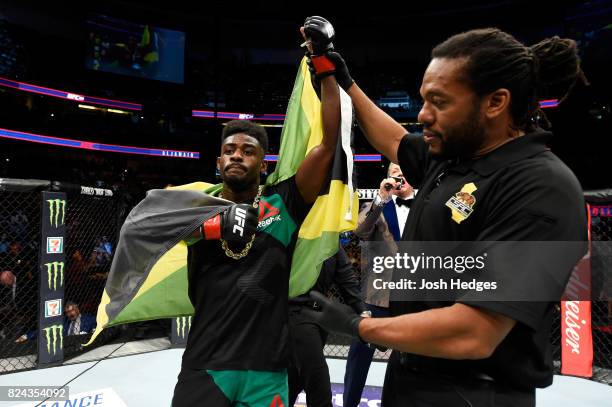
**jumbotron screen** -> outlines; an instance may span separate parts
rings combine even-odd
[[[86,67],[90,69],[163,81],[178,83],[184,83],[184,65],[185,33],[144,24],[139,24],[102,15],[95,15],[87,20],[88,38],[88,51],[86,59]]]

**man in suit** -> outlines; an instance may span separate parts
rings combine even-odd
[[[65,316],[63,324],[63,335],[64,337],[72,335],[82,335],[92,333],[96,327],[96,320],[94,316],[89,314],[82,314],[79,309],[78,305],[72,301],[67,301],[65,307]],[[15,343],[23,343],[36,338],[37,334],[37,329],[30,329],[28,332],[18,337],[15,341]]]
[[[387,242],[388,254],[392,255],[397,252],[397,246],[395,242],[401,240],[411,203],[416,191],[407,183],[399,166],[391,163],[388,168],[387,177],[381,181],[379,192],[375,199],[371,202],[364,204],[361,208],[358,221],[358,226],[354,233],[362,240]],[[348,356],[344,381],[344,407],[357,407],[361,400],[361,396],[375,349],[360,341],[354,340],[351,345]],[[365,295],[365,302],[367,310],[361,316],[385,317],[389,316],[389,293],[384,290],[375,290],[371,281],[375,278],[381,278],[386,281],[391,281],[391,270],[387,270],[383,276],[370,274],[362,277],[362,291]]]
[[[92,315],[80,313],[78,305],[72,301],[66,301],[65,312],[66,317],[64,320],[64,335],[66,336],[92,333],[96,326],[96,320]]]

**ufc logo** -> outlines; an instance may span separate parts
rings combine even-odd
[[[236,234],[237,229],[239,231],[239,235],[242,237],[243,235],[245,222],[246,214],[246,210],[241,208],[236,208],[235,215],[235,221],[238,223],[234,225],[232,233]]]

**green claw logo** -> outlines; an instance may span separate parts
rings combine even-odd
[[[48,281],[48,286],[50,290],[57,290],[58,284],[58,274],[59,276],[59,288],[63,287],[64,281],[64,262],[53,262],[49,263],[45,263],[47,273]]]
[[[65,217],[66,201],[58,199],[51,199],[46,201],[49,203],[50,225],[57,227],[61,225],[64,225]],[[60,217],[60,211],[61,213],[61,220]]]
[[[49,355],[56,355],[56,349],[63,349],[63,325],[53,325],[44,329],[47,346],[47,351]],[[57,347],[57,343],[58,337],[60,342],[59,347]],[[53,353],[50,352],[52,348]]]
[[[192,320],[192,316],[187,316],[189,317],[177,317],[176,320],[176,330],[177,335],[181,338],[186,338],[186,334],[188,334],[191,327]]]

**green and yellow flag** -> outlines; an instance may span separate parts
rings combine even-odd
[[[131,211],[122,228],[111,268],[98,310],[96,331],[88,344],[92,343],[103,328],[125,323],[189,315],[195,312],[188,296],[187,261],[187,246],[184,240],[205,220],[224,210],[228,202],[211,196],[223,186],[197,182],[164,190],[149,191],[146,198]],[[301,227],[294,253],[289,286],[289,298],[308,292],[317,280],[322,263],[338,251],[339,233],[356,228],[358,205],[358,196],[352,185],[353,159],[351,148],[352,104],[347,94],[340,88],[342,116],[340,135],[329,183],[320,194]],[[275,170],[268,178],[267,184],[272,185],[287,179],[294,175],[308,152],[322,141],[321,103],[312,86],[305,58],[300,66],[288,107],[281,138],[280,157]]]
[[[294,297],[309,291],[316,282],[322,263],[337,252],[339,243],[339,234],[345,231],[353,230],[356,226],[358,206],[358,196],[353,187],[353,156],[351,148],[352,106],[349,96],[340,88],[341,100],[341,120],[340,133],[329,184],[316,200],[300,229],[294,253],[289,285],[289,297]],[[310,150],[322,142],[322,127],[321,103],[312,86],[306,59],[303,59],[296,80],[288,107],[285,121],[282,132],[279,159],[276,169],[268,178],[268,184],[273,184],[284,180],[294,175],[302,161]]]

